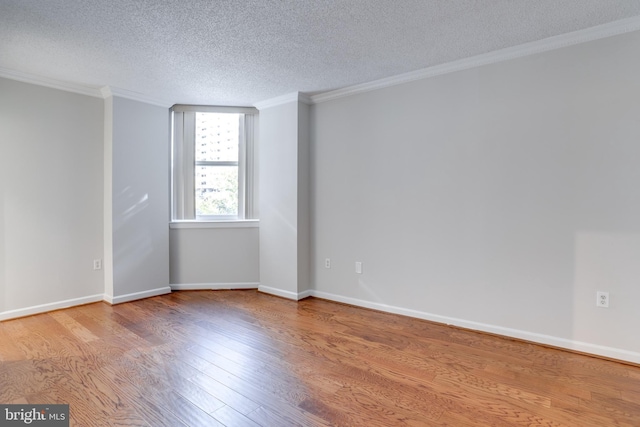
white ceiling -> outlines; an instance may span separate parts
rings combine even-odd
[[[95,87],[109,86],[176,103],[224,105],[248,105],[297,91],[314,94],[397,75],[640,15],[640,0],[257,0],[0,0],[0,69]]]

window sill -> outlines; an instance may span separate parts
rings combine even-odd
[[[259,219],[250,219],[248,220],[231,220],[209,221],[196,221],[192,220],[178,221],[173,221],[169,223],[169,229],[197,229],[220,228],[259,228]]]

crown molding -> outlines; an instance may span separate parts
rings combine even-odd
[[[174,103],[166,100],[152,97],[148,96],[144,94],[115,87],[111,86],[105,86],[100,89],[101,96],[105,99],[109,97],[115,96],[148,104],[159,106],[165,108],[170,108]]]
[[[77,84],[39,76],[24,72],[12,70],[0,67],[0,77],[27,83],[79,94],[94,97],[103,98],[99,88],[94,86]]]
[[[605,38],[640,30],[640,16],[617,21],[544,39],[475,56],[439,65],[374,81],[347,87],[310,96],[311,103],[315,104],[357,94],[441,75],[505,61],[558,49]]]
[[[19,71],[12,70],[0,67],[0,77],[46,87],[93,97],[101,98],[105,99],[111,96],[116,96],[168,108],[172,106],[173,102],[155,98],[135,92],[108,86],[100,88],[96,86],[85,85],[67,82],[45,77],[35,75]]]
[[[259,110],[261,110],[293,102],[301,102],[307,104],[312,104],[311,97],[303,93],[299,92],[295,92],[283,95],[270,99],[256,103],[253,106]]]

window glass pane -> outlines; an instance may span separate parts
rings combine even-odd
[[[195,153],[196,161],[238,161],[239,139],[239,114],[217,113],[196,113]]]
[[[238,216],[238,166],[196,166],[195,177],[195,208],[197,216],[208,215],[227,215]]]

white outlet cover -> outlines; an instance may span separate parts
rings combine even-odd
[[[601,307],[608,308],[609,306],[609,294],[608,292],[598,291],[597,293],[596,306]]]

